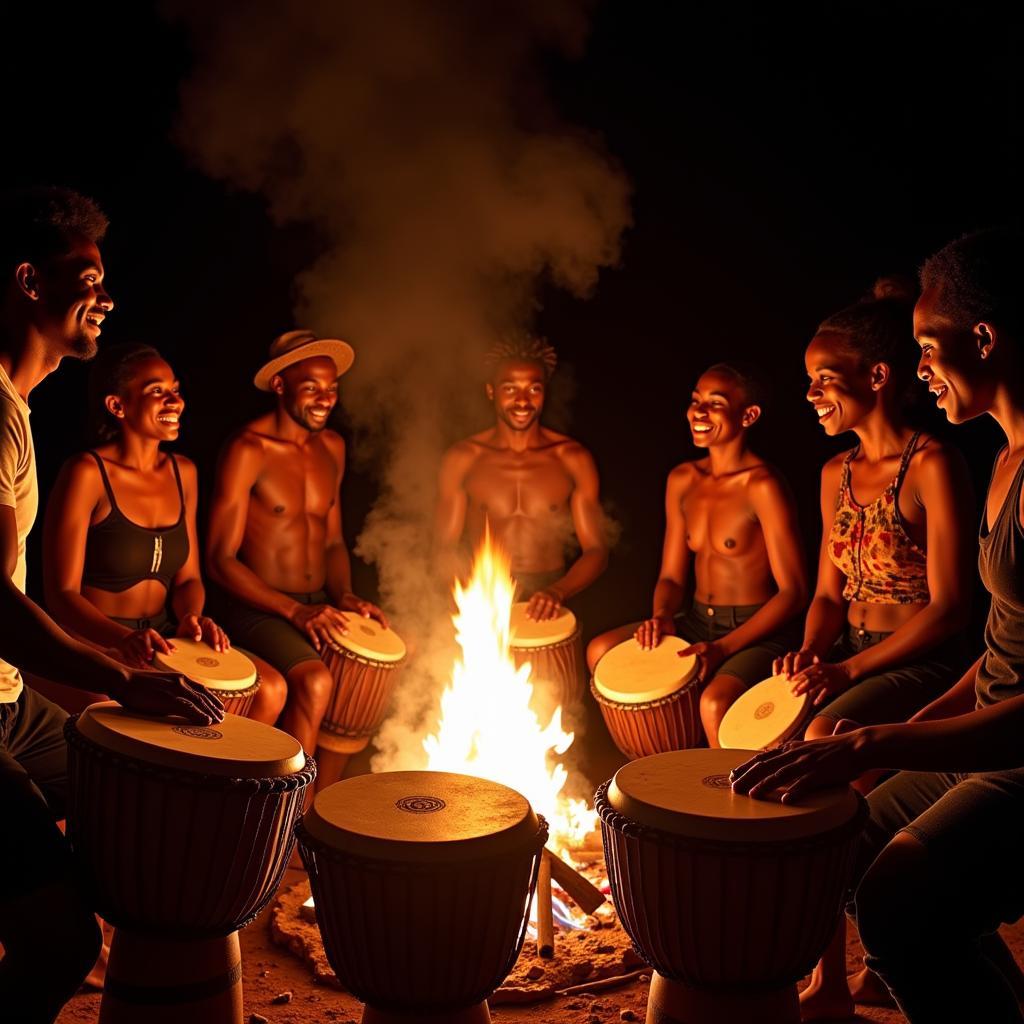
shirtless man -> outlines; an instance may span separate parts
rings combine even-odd
[[[715,364],[702,375],[693,392],[687,414],[694,445],[707,450],[707,457],[678,465],[669,475],[666,491],[666,527],[660,576],[654,592],[652,617],[641,623],[621,627],[593,639],[587,649],[590,670],[609,648],[633,635],[644,648],[654,649],[664,635],[680,634],[694,643],[679,654],[698,656],[702,722],[711,747],[718,746],[718,727],[728,707],[750,686],[772,675],[772,660],[790,638],[778,636],[804,607],[807,595],[806,571],[792,496],[780,474],[750,450],[748,434],[762,413],[758,385],[750,375],[727,364]],[[692,555],[695,587],[692,605],[681,612],[691,569]]]
[[[345,611],[386,621],[377,607],[352,593],[349,555],[343,540],[339,490],[345,470],[345,443],[337,433],[325,428],[338,396],[338,379],[355,360],[351,347],[343,341],[319,339],[310,331],[291,331],[277,338],[270,347],[270,359],[255,376],[254,385],[277,396],[274,410],[248,424],[227,442],[218,468],[211,509],[207,549],[208,573],[231,597],[222,616],[234,642],[270,662],[287,678],[288,698],[279,723],[310,752],[316,749],[319,727],[335,684],[319,653],[348,632]],[[321,763],[317,783],[321,787],[335,781],[341,765]]]
[[[487,398],[494,405],[495,425],[454,445],[445,455],[441,466],[435,536],[447,569],[455,569],[460,541],[475,549],[488,526],[494,539],[509,553],[520,599],[528,600],[527,616],[536,619],[556,618],[564,602],[594,582],[606,568],[608,554],[599,499],[599,477],[591,454],[575,440],[543,427],[540,422],[548,381],[557,363],[554,349],[537,339],[525,338],[496,346],[487,357],[490,376],[485,386]],[[566,550],[574,535],[582,551],[578,558],[566,569]]]

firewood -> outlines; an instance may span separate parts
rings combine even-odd
[[[542,958],[549,959],[554,956],[555,946],[551,884],[552,879],[551,860],[548,856],[541,856],[536,893],[537,931],[537,953]]]
[[[586,878],[549,849],[545,849],[544,860],[550,863],[550,876],[585,913],[593,914],[608,898]]]

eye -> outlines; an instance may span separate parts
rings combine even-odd
[[[822,384],[831,382],[834,378],[829,375],[821,375],[819,379]]]

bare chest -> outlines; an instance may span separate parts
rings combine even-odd
[[[559,460],[553,456],[535,453],[502,453],[482,457],[474,466],[464,482],[471,507],[494,517],[506,517],[514,515],[541,517],[558,513],[567,509],[573,489],[573,481]]]
[[[687,544],[691,551],[711,551],[724,556],[736,556],[746,553],[754,546],[764,544],[759,522],[754,514],[744,487],[731,482],[724,483],[708,480],[699,483],[682,498],[682,507],[687,529]]]
[[[340,483],[337,465],[329,453],[321,448],[312,450],[275,453],[268,457],[252,493],[253,498],[263,514],[286,520],[301,517],[325,518],[336,500]]]

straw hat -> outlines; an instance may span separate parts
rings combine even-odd
[[[270,380],[288,366],[308,358],[326,356],[333,360],[339,377],[351,367],[355,357],[353,348],[344,341],[336,339],[320,339],[310,330],[295,330],[280,335],[271,344],[269,350],[270,360],[255,374],[254,383],[259,390],[270,391]]]

